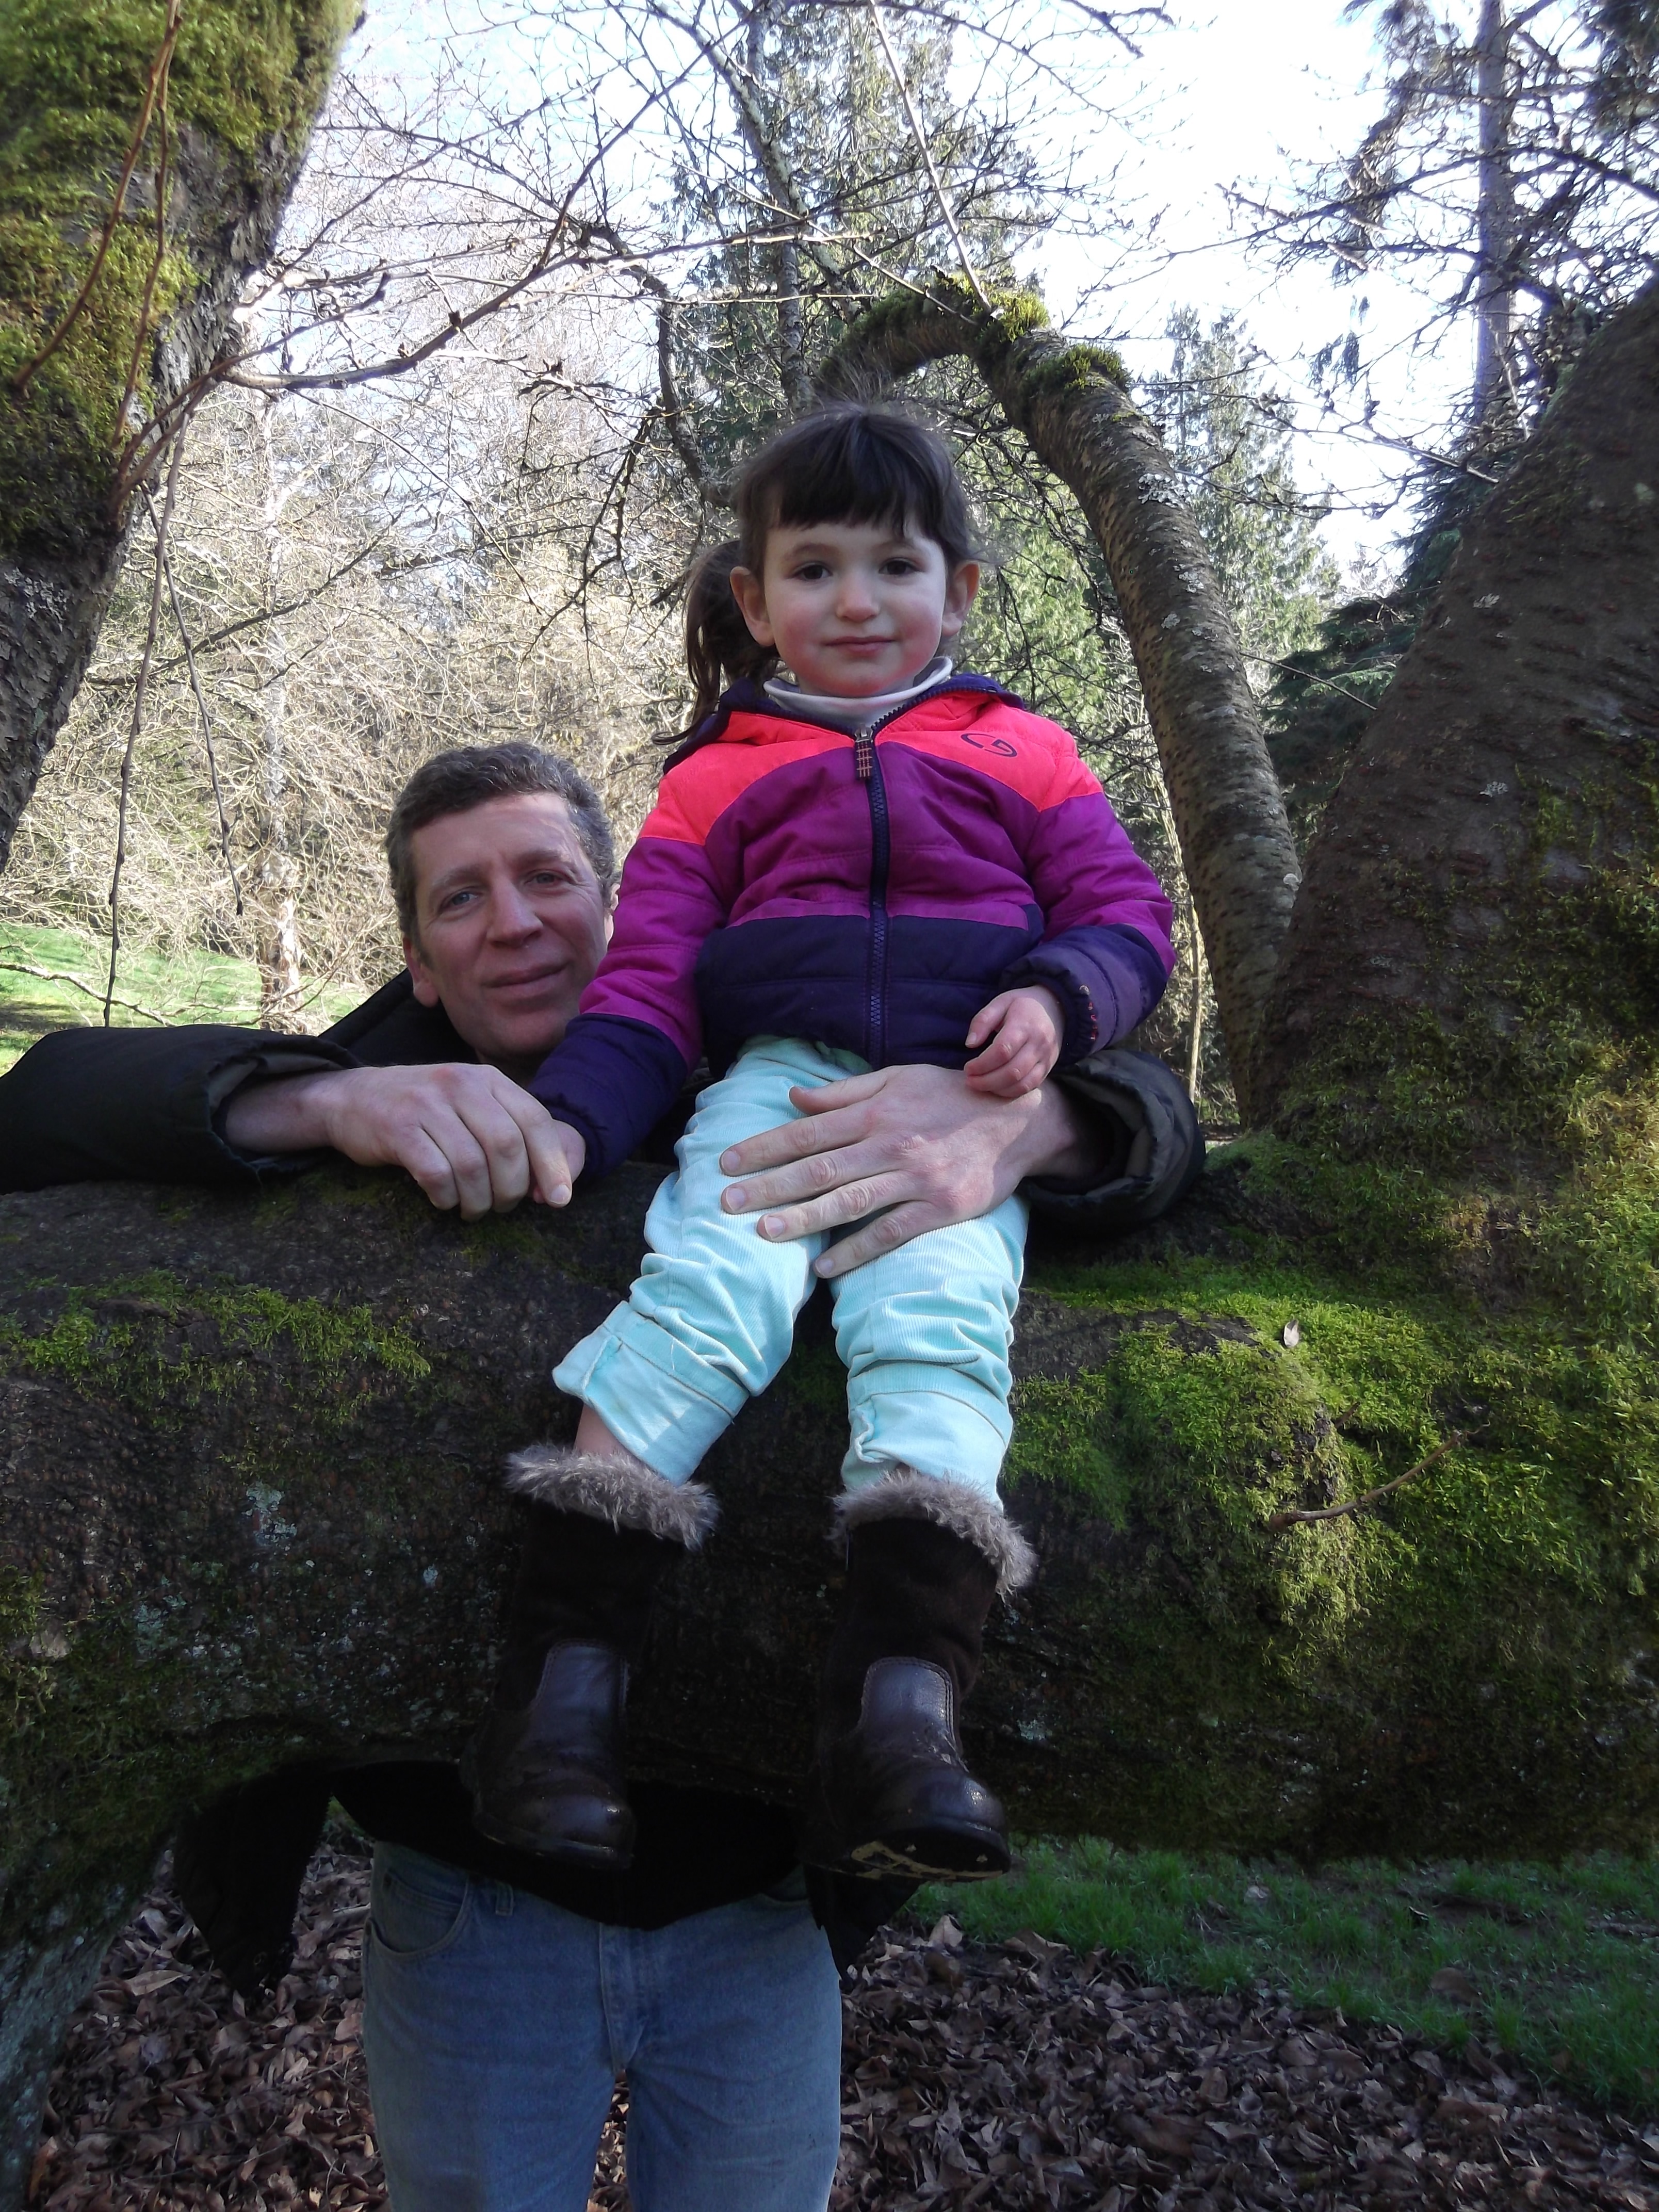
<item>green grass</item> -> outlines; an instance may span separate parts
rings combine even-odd
[[[100,1024],[108,957],[106,942],[70,931],[0,923],[0,1073],[42,1036],[64,1027]],[[135,949],[121,953],[112,1021],[115,1025],[204,1022],[251,1026],[257,1023],[259,994],[257,969],[249,962],[194,949],[179,953]],[[318,1028],[345,1013],[361,994],[325,990],[307,1011],[309,1024]]]
[[[1284,1992],[1303,2007],[1340,2008],[1349,2020],[1383,2021],[1456,2051],[1470,2035],[1586,2100],[1659,2113],[1659,1861],[1597,1856],[1565,1865],[1440,1863],[1404,1869],[1371,1861],[1332,1865],[1311,1875],[1286,1865],[1116,1848],[1089,1840],[1025,1846],[1013,1875],[1002,1883],[924,1891],[915,1908],[927,1916],[951,1911],[972,1938],[996,1942],[1026,1928],[1085,1953],[1101,1947],[1127,1959],[1151,1981],[1212,1992]],[[1468,1978],[1468,1987],[1430,1986],[1448,1968]]]

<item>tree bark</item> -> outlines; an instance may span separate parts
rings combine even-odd
[[[1397,1156],[1463,1170],[1528,1160],[1549,1175],[1618,1149],[1614,1121],[1639,1113],[1653,1084],[1659,1012],[1658,826],[1654,796],[1659,735],[1659,283],[1612,319],[1585,355],[1507,478],[1477,515],[1323,818],[1291,927],[1267,1037],[1263,1097],[1284,1131],[1331,1139],[1344,1151]]]
[[[1155,428],[1127,398],[1121,363],[1102,349],[1071,344],[1048,329],[1040,303],[1019,295],[985,311],[963,287],[940,282],[929,295],[897,295],[865,317],[818,374],[821,391],[856,392],[901,379],[929,362],[960,356],[974,361],[1009,420],[1076,496],[1105,557],[1146,699],[1214,981],[1218,1009],[1243,1115],[1251,1120],[1256,1041],[1301,874],[1299,863],[1232,618]]]
[[[273,400],[262,403],[258,422],[265,485],[263,524],[265,600],[269,612],[261,642],[267,665],[262,711],[261,782],[263,800],[258,863],[253,879],[260,1027],[289,1033],[305,1027],[297,895],[301,880],[301,866],[294,849],[293,801],[288,771],[289,647],[286,626],[277,611],[283,596],[282,514],[292,489],[281,486],[272,428]]]
[[[239,1780],[307,1757],[455,1754],[487,1690],[514,1522],[498,1477],[505,1455],[538,1436],[568,1437],[574,1409],[546,1381],[550,1361],[626,1290],[655,1172],[628,1168],[558,1216],[459,1224],[395,1175],[314,1173],[264,1196],[89,1184],[0,1200],[0,1681],[12,1712],[0,1802],[0,2095],[21,2117],[10,2155],[22,2161],[61,2026],[178,1818]],[[1634,1595],[1638,1513],[1594,1581],[1551,1547],[1577,1492],[1566,1475],[1546,1540],[1492,1533],[1507,1462],[1453,1450],[1376,1513],[1276,1528],[1274,1515],[1357,1495],[1376,1479],[1371,1448],[1352,1443],[1349,1350],[1372,1316],[1364,1421],[1395,1473],[1409,1466],[1429,1385],[1412,1377],[1397,1439],[1377,1407],[1422,1292],[1382,1310],[1376,1290],[1301,1289],[1302,1348],[1279,1342],[1281,1307],[1252,1301],[1272,1240],[1303,1232],[1237,1170],[1207,1177],[1179,1220],[1105,1252],[1035,1251],[1019,1323],[1010,1504],[1044,1560],[1035,1589],[999,1614],[967,1728],[972,1757],[1027,1832],[1106,1833],[1122,1843],[1283,1851],[1534,1853],[1644,1844],[1659,1828],[1659,1761],[1642,1655],[1655,1643],[1654,1603]],[[629,1706],[640,1771],[790,1799],[807,1756],[815,1679],[840,1571],[826,1538],[844,1435],[844,1382],[821,1310],[810,1308],[781,1382],[742,1416],[705,1469],[724,1506],[717,1536],[672,1576]]]
[[[1493,416],[1505,417],[1512,427],[1518,415],[1511,363],[1516,273],[1515,267],[1516,212],[1512,170],[1513,100],[1508,88],[1512,27],[1506,15],[1505,0],[1482,0],[1476,43],[1476,94],[1479,105],[1479,143],[1477,234],[1476,362],[1470,413],[1476,434],[1485,430],[1496,446]]]
[[[103,273],[52,357],[32,366],[69,311],[111,210],[118,155],[139,112],[161,12],[149,28],[133,9],[115,26],[98,0],[33,0],[44,24],[29,52],[33,76],[8,87],[7,132],[30,155],[0,191],[0,213],[14,217],[10,296],[0,296],[0,867],[88,662],[125,550],[134,482],[125,463],[139,413],[154,421],[186,406],[221,352],[242,283],[268,257],[353,10],[339,0],[292,0],[263,11],[210,0],[188,9],[172,74],[165,240],[172,307],[143,327],[143,286],[120,275],[146,267],[154,249],[161,117],[147,136]],[[141,386],[123,415],[125,364],[140,339]]]

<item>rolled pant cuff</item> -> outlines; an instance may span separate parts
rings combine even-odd
[[[924,1387],[864,1391],[855,1381],[849,1391],[850,1442],[842,1470],[843,1482],[849,1491],[884,1477],[897,1466],[973,1489],[1000,1510],[996,1486],[1012,1430],[1006,1406],[972,1384],[953,1392],[933,1368]],[[884,1387],[892,1372],[882,1375]]]
[[[629,1450],[671,1482],[683,1482],[691,1476],[748,1400],[740,1384],[728,1385],[729,1405],[701,1387],[723,1379],[696,1365],[696,1383],[684,1371],[695,1363],[665,1331],[624,1309],[572,1348],[552,1373],[555,1387],[581,1400]]]

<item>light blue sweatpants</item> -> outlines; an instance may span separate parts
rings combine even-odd
[[[787,1096],[792,1085],[815,1086],[866,1071],[857,1056],[793,1038],[753,1040],[727,1075],[705,1091],[677,1151],[678,1168],[660,1188],[647,1218],[647,1255],[628,1300],[568,1353],[552,1375],[556,1385],[592,1407],[619,1441],[660,1475],[685,1481],[745,1403],[773,1382],[789,1353],[795,1319],[817,1282],[811,1263],[831,1239],[824,1234],[775,1244],[757,1235],[758,1216],[723,1212],[720,1153],[742,1139],[799,1115]],[[830,1282],[837,1349],[847,1370],[850,1441],[842,1473],[849,1491],[881,1479],[896,1465],[969,1484],[993,1500],[1010,1434],[1008,1355],[1023,1266],[1026,1208],[1012,1197],[983,1218],[928,1232]]]

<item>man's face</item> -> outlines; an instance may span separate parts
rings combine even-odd
[[[410,842],[416,879],[416,936],[404,942],[416,998],[427,1006],[441,1004],[459,1033],[484,1060],[513,1073],[529,1073],[560,1040],[604,954],[609,925],[605,899],[562,799],[552,793],[509,795],[434,821],[414,833]]]

